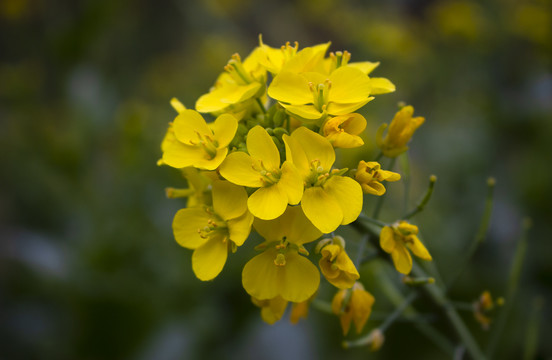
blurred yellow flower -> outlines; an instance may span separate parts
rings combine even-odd
[[[245,189],[226,181],[216,180],[212,184],[213,207],[204,206],[181,209],[176,214],[173,221],[173,230],[176,241],[182,246],[194,250],[192,257],[192,267],[195,274],[199,279],[205,281],[214,279],[222,270],[226,262],[229,251],[235,251],[237,246],[241,246],[249,235],[253,219],[247,208],[247,194]]]
[[[294,205],[299,203],[303,194],[303,182],[301,176],[291,161],[285,161],[280,168],[280,153],[267,131],[260,126],[254,126],[247,135],[246,143],[249,154],[238,151],[231,153],[220,166],[220,174],[234,184],[255,188],[259,188],[248,199],[248,208],[254,216],[267,220],[276,218],[284,212],[288,204]]]
[[[358,135],[362,133],[366,127],[366,119],[361,115],[357,113],[353,113],[349,114],[329,118],[323,125],[323,134],[330,142],[334,148],[352,148],[361,146],[365,143]]]
[[[391,255],[395,267],[401,274],[409,274],[412,268],[412,259],[408,249],[416,256],[424,260],[431,261],[432,258],[428,251],[417,236],[418,232],[418,227],[405,221],[401,221],[397,224],[383,227],[380,233],[380,245],[383,250]]]
[[[299,254],[307,253],[302,244],[316,240],[321,234],[319,230],[311,224],[304,214],[300,207],[288,207],[285,213],[275,220],[267,220],[255,219],[254,228],[266,241],[258,247],[267,249],[253,258],[244,267],[242,273],[242,284],[248,294],[260,300],[266,300],[273,299],[279,296],[285,300],[295,302],[301,302],[310,298],[318,288],[320,280],[320,274],[316,267],[305,257]]]
[[[361,186],[350,177],[342,176],[344,170],[330,170],[335,161],[335,152],[328,140],[322,136],[304,127],[300,127],[289,136],[284,134],[283,138],[286,148],[287,159],[292,161],[301,175],[304,182],[305,188],[301,202],[301,206],[308,219],[323,233],[329,233],[333,231],[340,225],[348,224],[356,220],[362,209],[363,196]]]
[[[177,168],[181,168],[191,166],[202,169],[210,170],[214,170],[222,163],[228,152],[228,146],[232,140],[236,132],[238,124],[237,120],[231,114],[225,114],[221,115],[212,123],[208,125],[200,114],[193,110],[183,110],[176,118],[168,131],[162,144],[163,155],[162,162],[170,166]]]
[[[382,139],[384,130],[387,128],[387,124],[382,124],[378,130],[376,136],[376,141],[377,145],[382,151],[383,155],[391,158],[395,157],[408,150],[407,144],[411,139],[416,129],[424,123],[425,118],[421,117],[412,117],[414,110],[413,106],[405,106],[396,113],[390,125],[386,136]]]
[[[273,324],[280,320],[284,313],[288,304],[288,301],[279,296],[272,299],[260,300],[254,297],[251,297],[252,302],[258,307],[261,308],[261,318],[267,323],[272,325]]]
[[[344,289],[337,292],[332,301],[332,309],[333,313],[339,316],[342,329],[345,336],[350,330],[351,321],[355,324],[355,328],[357,333],[361,332],[371,313],[373,305],[375,301],[374,297],[368,292],[364,288],[360,282],[356,282],[352,288],[353,289]]]
[[[370,162],[360,161],[357,170],[355,174],[355,178],[361,186],[364,193],[380,196],[382,195],[387,191],[381,182],[386,181],[392,182],[400,180],[400,174],[394,172],[383,170],[378,162]]]
[[[352,287],[359,278],[360,276],[354,264],[349,257],[345,250],[345,242],[343,238],[339,236],[335,236],[327,245],[323,246],[320,252],[322,256],[319,262],[320,269],[325,278],[333,285],[340,289],[347,289]]]

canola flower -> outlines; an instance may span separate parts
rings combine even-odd
[[[350,61],[352,56],[347,50],[328,53],[330,42],[300,49],[297,43],[275,48],[265,45],[260,37],[259,44],[244,60],[237,54],[233,55],[209,92],[199,96],[192,111],[174,97],[170,102],[177,114],[169,126],[161,144],[162,157],[158,164],[179,169],[188,186],[166,188],[167,198],[188,200],[173,218],[173,233],[178,244],[192,251],[192,270],[199,280],[210,281],[220,275],[232,253],[239,251],[247,258],[241,272],[241,286],[260,310],[261,319],[270,325],[280,321],[291,303],[290,322],[295,323],[308,316],[311,307],[325,309],[338,318],[345,336],[353,323],[357,334],[364,330],[375,302],[374,296],[364,288],[361,267],[370,258],[365,251],[370,245],[363,227],[366,220],[380,227],[380,247],[392,257],[393,265],[400,273],[409,274],[412,268],[412,255],[431,261],[431,256],[418,237],[418,228],[402,220],[389,225],[363,214],[363,208],[375,205],[374,198],[364,194],[380,196],[387,192],[382,182],[399,181],[402,177],[391,168],[384,170],[379,162],[371,160],[363,149],[365,139],[373,139],[386,157],[395,157],[406,151],[414,132],[424,121],[423,117],[413,117],[413,107],[407,106],[397,112],[384,138],[385,124],[374,134],[366,134],[368,120],[358,111],[379,95],[395,91],[395,84],[383,77],[372,77],[380,62]],[[369,344],[375,351],[384,344],[384,328],[370,330],[368,338],[358,339],[358,344]],[[353,171],[342,166],[340,160],[353,157],[349,151],[355,147],[364,158]],[[432,286],[433,282],[423,281],[411,274],[412,279],[403,285]],[[256,253],[241,245],[259,238],[265,239],[255,246]],[[357,238],[343,228],[351,224],[359,233]],[[319,298],[327,296],[328,286],[335,291],[332,300]],[[313,243],[325,234],[329,234],[314,247]],[[347,233],[347,248],[343,235]],[[480,315],[478,321],[487,319]]]

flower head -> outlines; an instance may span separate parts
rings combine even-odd
[[[364,193],[380,196],[382,195],[387,191],[381,182],[386,181],[392,182],[400,180],[400,174],[394,172],[383,170],[378,162],[370,162],[360,161],[358,167],[357,171],[355,174],[355,178],[361,186]]]
[[[399,110],[395,115],[390,125],[386,136],[382,139],[383,133],[388,124],[382,124],[378,130],[376,137],[377,146],[382,150],[383,155],[390,157],[395,157],[408,150],[407,144],[413,135],[416,129],[424,123],[425,118],[421,117],[412,117],[414,110],[412,106],[406,106]]]
[[[216,119],[214,123],[208,125],[200,114],[193,110],[183,110],[175,119],[166,136],[162,144],[163,154],[162,162],[170,166],[177,168],[181,168],[191,166],[202,169],[210,170],[214,170],[222,163],[228,152],[228,146],[232,140],[236,132],[238,124],[236,119],[232,115],[226,114],[221,115]]]
[[[300,175],[291,161],[285,161],[280,168],[280,155],[276,146],[267,131],[260,126],[256,126],[248,132],[246,143],[249,154],[239,151],[229,154],[220,167],[220,172],[223,177],[235,184],[259,189],[254,192],[248,199],[248,208],[254,216],[267,220],[276,218],[284,212],[288,204],[294,205],[299,203],[303,194],[303,183]]]
[[[265,220],[255,219],[254,228],[266,241],[257,247],[265,249],[262,253],[254,257],[244,266],[242,274],[242,284],[248,294],[260,300],[274,299],[277,295],[288,301],[297,302],[305,301],[315,293],[319,286],[320,276],[316,267],[305,257],[301,255],[307,253],[302,244],[313,241],[321,235],[320,231],[310,223],[303,213],[300,207],[288,207],[283,215],[273,220]]]
[[[364,288],[360,282],[356,282],[352,288],[338,291],[332,301],[332,312],[340,317],[340,321],[344,336],[348,333],[350,329],[351,322],[355,323],[355,328],[357,333],[361,332],[371,313],[373,305],[375,301],[374,297],[368,292]]]
[[[173,230],[176,241],[182,246],[194,250],[192,257],[192,267],[195,274],[199,279],[205,281],[214,279],[222,270],[226,262],[229,250],[234,252],[237,246],[241,246],[249,235],[254,216],[249,213],[246,206],[247,196],[245,189],[225,181],[217,180],[212,183],[213,206],[192,207],[179,210],[176,214],[173,221]]]
[[[330,118],[323,124],[323,134],[330,142],[334,148],[352,148],[361,146],[365,143],[358,135],[362,133],[366,127],[366,119],[361,115],[357,113],[352,113],[350,114],[342,115]]]
[[[417,236],[418,232],[418,227],[405,221],[401,221],[397,224],[383,227],[380,233],[380,245],[382,249],[391,255],[395,267],[401,274],[409,274],[412,268],[412,259],[408,249],[416,256],[424,260],[431,261],[432,257]]]
[[[339,236],[337,236],[332,239],[326,239],[330,240],[322,247],[320,252],[322,256],[319,262],[319,266],[323,275],[333,285],[340,289],[347,289],[352,287],[359,278],[360,276],[354,264],[345,251],[345,242],[343,238]]]

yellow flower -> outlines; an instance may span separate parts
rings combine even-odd
[[[416,129],[424,123],[425,118],[421,117],[412,117],[414,110],[412,106],[406,106],[399,110],[395,115],[390,125],[386,136],[382,139],[384,130],[387,128],[387,124],[382,124],[378,130],[376,136],[376,141],[377,145],[382,151],[383,155],[391,158],[395,157],[408,150],[407,144],[413,135]]]
[[[489,315],[494,308],[495,304],[500,306],[504,304],[504,300],[501,296],[494,302],[489,291],[485,290],[480,296],[478,300],[473,303],[474,315],[477,322],[479,322],[484,330],[488,330],[492,321],[492,319]]]
[[[356,220],[362,209],[363,196],[361,186],[351,178],[343,176],[344,170],[330,170],[335,160],[335,152],[328,140],[322,136],[304,127],[299,127],[289,136],[284,134],[283,138],[286,148],[287,160],[291,159],[302,177],[305,185],[305,189],[301,201],[301,206],[308,219],[323,233],[329,233],[333,231],[340,225],[348,224]]]
[[[173,221],[173,230],[176,241],[182,246],[194,250],[192,257],[192,267],[195,274],[199,279],[205,281],[214,279],[221,271],[225,264],[229,251],[235,252],[237,246],[241,246],[249,235],[253,219],[247,208],[247,194],[245,189],[226,181],[216,180],[212,184],[213,207],[195,207],[182,209],[177,212]]]
[[[357,171],[355,174],[355,178],[360,184],[364,193],[380,196],[382,195],[387,191],[381,182],[386,181],[392,182],[400,180],[400,174],[394,172],[383,170],[378,162],[370,162],[360,161],[358,167]]]
[[[319,266],[323,275],[333,285],[340,289],[347,289],[352,287],[359,278],[360,276],[354,264],[345,251],[345,242],[343,238],[339,236],[336,236],[320,250],[322,257],[319,262]]]
[[[324,118],[327,114],[334,115],[343,115],[348,114],[358,109],[373,99],[370,95],[372,90],[371,79],[359,69],[344,66],[339,68],[328,75],[314,72],[298,73],[287,71],[280,72],[273,80],[268,89],[268,95],[278,101],[290,113],[303,119],[314,121]]]
[[[330,118],[323,124],[323,134],[330,142],[334,148],[352,148],[361,146],[365,143],[358,135],[363,132],[366,127],[366,119],[361,115],[357,113],[352,113],[350,114],[342,115]]]
[[[337,292],[332,301],[332,309],[333,313],[339,316],[342,329],[345,336],[348,333],[350,328],[351,322],[354,322],[357,334],[361,332],[371,313],[373,304],[375,301],[374,297],[368,292],[364,288],[360,282],[356,282],[351,290],[345,289]]]
[[[395,267],[401,274],[409,274],[412,268],[412,259],[408,249],[416,256],[424,260],[431,261],[432,257],[417,236],[418,232],[418,227],[414,225],[410,224],[405,221],[401,221],[397,224],[383,227],[380,233],[380,245],[382,249],[391,255]]]
[[[280,320],[283,315],[288,304],[288,301],[279,296],[272,299],[261,300],[251,297],[252,301],[256,306],[261,308],[261,318],[267,323],[271,325]]]
[[[248,132],[246,143],[249,154],[237,151],[230,154],[220,167],[220,174],[234,184],[255,188],[259,188],[248,198],[248,208],[254,216],[267,220],[276,218],[284,212],[288,204],[296,205],[300,202],[303,192],[303,183],[300,175],[291,161],[285,161],[280,168],[280,153],[267,131],[260,126],[256,126]]]
[[[243,62],[238,54],[234,54],[225,67],[225,72],[219,76],[214,86],[209,93],[201,96],[196,103],[196,110],[203,113],[238,112],[253,103],[250,101],[255,98],[261,98],[265,93],[266,71],[258,62],[258,56],[261,49],[257,47],[252,52]]]
[[[285,213],[275,220],[265,220],[255,219],[254,228],[266,241],[258,247],[267,248],[264,252],[254,257],[244,266],[242,274],[242,284],[248,294],[260,300],[266,300],[273,299],[279,296],[285,300],[295,302],[301,302],[306,300],[314,294],[318,288],[320,280],[319,270],[309,260],[299,253],[307,253],[302,244],[316,240],[322,234],[307,220],[300,207],[288,207]]]
[[[163,163],[176,168],[180,168],[191,166],[202,169],[210,170],[214,170],[222,163],[228,152],[228,146],[232,140],[236,132],[238,124],[236,119],[232,115],[226,114],[221,115],[216,119],[214,123],[208,125],[200,114],[193,110],[183,110],[176,118],[172,125],[173,136],[168,134],[162,144],[163,150]]]
[[[181,169],[183,175],[188,181],[189,188],[185,189],[166,188],[166,194],[168,198],[180,198],[184,197],[188,198],[186,208],[206,205],[207,206],[212,206],[211,185],[213,181],[218,179],[216,172],[199,170],[192,167],[187,167]]]
[[[259,35],[260,49],[258,59],[259,63],[265,67],[269,71],[275,75],[282,71],[289,71],[297,73],[301,72],[312,71],[322,60],[330,44],[330,43],[321,44],[311,47],[307,47],[298,52],[298,42],[295,42],[293,47],[288,42],[279,49],[270,47],[262,42],[262,37]]]

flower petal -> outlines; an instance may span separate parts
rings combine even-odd
[[[325,192],[336,200],[341,208],[343,217],[341,224],[348,224],[356,220],[362,210],[363,198],[363,194],[361,186],[356,181],[351,178],[342,176],[332,176],[323,186]]]
[[[304,120],[309,122],[313,122],[322,118],[325,114],[325,112],[321,112],[316,109],[313,105],[299,105],[281,104],[288,112]]]
[[[395,86],[392,82],[385,78],[370,78],[370,83],[371,89],[370,94],[376,95],[379,94],[383,94],[393,92],[397,89],[396,88]]]
[[[200,169],[210,170],[214,170],[219,167],[219,166],[225,159],[228,152],[228,148],[224,147],[226,148],[221,148],[216,151],[215,157],[209,158],[207,154],[203,150],[204,156],[199,158],[194,162],[193,166]]]
[[[407,245],[414,255],[424,260],[431,261],[432,257],[431,256],[426,248],[416,235],[412,235],[408,238],[412,241],[411,242],[407,242]]]
[[[285,145],[286,151],[286,161],[291,161],[299,172],[302,178],[304,178],[308,176],[310,172],[310,165],[305,153],[300,143],[296,139],[291,137],[287,135],[283,135],[283,140]]]
[[[212,125],[211,128],[214,134],[215,139],[218,141],[218,148],[224,147],[228,146],[234,137],[238,126],[238,122],[236,118],[230,114],[221,114],[215,121]]]
[[[203,281],[208,281],[214,279],[222,270],[226,262],[228,254],[228,241],[223,234],[215,232],[203,246],[201,246],[194,250],[192,257],[192,268],[196,276]]]
[[[188,109],[182,111],[175,119],[173,123],[173,127],[176,137],[180,142],[191,145],[199,140],[198,133],[203,136],[212,134],[203,117],[197,111]]]
[[[391,253],[392,259],[395,266],[396,270],[403,274],[409,274],[412,268],[412,259],[410,254],[404,245],[397,242],[394,249]]]
[[[280,272],[283,267],[275,265],[274,260],[277,256],[277,252],[273,247],[254,257],[245,264],[242,273],[242,285],[248,294],[260,300],[265,300],[274,298],[279,295],[280,282],[282,281],[280,274]]]
[[[301,200],[303,193],[304,187],[303,180],[300,174],[295,166],[289,161],[285,161],[281,168],[282,172],[280,180],[277,184],[287,196],[289,204],[294,205],[298,204]]]
[[[290,72],[282,71],[275,77],[268,88],[268,95],[273,98],[279,101],[291,104],[295,104],[298,105],[312,103],[313,101],[313,96],[309,88],[307,79],[300,75]]]
[[[228,155],[224,161],[220,166],[219,171],[224,178],[233,183],[238,185],[252,187],[260,187],[264,185],[259,172],[254,169],[255,162],[246,152],[237,151]]]
[[[225,220],[229,220],[241,216],[247,209],[247,193],[243,187],[231,183],[227,181],[217,180],[212,182],[213,207],[215,212]]]
[[[297,251],[289,250],[285,255],[286,259],[286,263],[282,270],[281,275],[283,279],[280,284],[281,297],[288,301],[297,302],[301,302],[307,300],[315,293],[319,286],[320,280],[320,275],[318,270],[312,262],[306,258],[298,254]]]
[[[374,99],[374,97],[368,97],[359,102],[345,103],[329,102],[326,109],[326,113],[333,115],[344,115],[355,111],[363,106],[367,103]]]
[[[206,155],[205,151],[201,148],[196,146],[186,145],[178,141],[174,141],[165,145],[166,147],[163,153],[163,157],[162,159],[163,163],[175,168],[181,168],[189,166],[193,166],[199,161],[203,160]]]
[[[394,237],[394,231],[391,227],[387,226],[384,226],[381,231],[380,234],[380,245],[383,250],[388,253],[391,253],[394,249],[396,245],[396,241]]]
[[[198,229],[202,228],[207,225],[207,222],[210,217],[203,208],[186,208],[184,209],[180,209],[176,214],[173,220],[172,227],[175,238],[179,245],[191,249],[195,249],[205,243],[207,240],[199,236]]]
[[[253,215],[247,210],[244,214],[237,218],[232,219],[227,221],[228,229],[230,238],[237,246],[241,246],[247,239],[250,233],[252,224],[254,219]]]
[[[288,200],[286,195],[278,185],[276,184],[269,186],[261,187],[250,196],[247,203],[250,212],[256,217],[266,220],[274,219],[283,214],[287,206]]]
[[[247,144],[247,149],[251,157],[255,159],[261,160],[264,166],[267,171],[277,171],[280,167],[280,156],[277,148],[274,142],[266,130],[258,125],[248,131],[246,142]]]
[[[355,103],[363,101],[370,95],[371,87],[370,78],[360,70],[356,68],[347,66],[344,66],[337,69],[330,74],[330,80],[332,85],[329,94],[329,101],[340,103]]]
[[[320,187],[310,187],[305,190],[303,196],[301,203],[301,206],[306,216],[312,223],[315,226],[324,233],[329,233],[335,230],[341,223],[343,219],[343,213],[339,204],[334,197],[329,195]]]
[[[319,134],[312,131],[305,127],[300,127],[291,134],[291,137],[297,141],[303,149],[309,163],[315,159],[320,161],[320,165],[325,170],[329,171],[335,160],[335,152],[330,142],[325,138]]]

